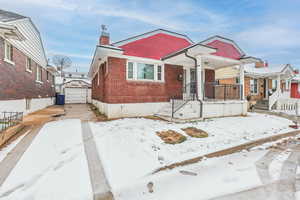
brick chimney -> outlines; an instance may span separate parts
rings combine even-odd
[[[266,61],[264,62],[256,62],[255,64],[255,68],[259,68],[268,67],[268,62]]]
[[[299,74],[299,70],[298,69],[294,69],[294,73],[297,74]]]
[[[107,29],[105,25],[101,25],[102,32],[101,33],[99,40],[99,44],[102,45],[108,45],[110,44],[109,33],[106,31]]]

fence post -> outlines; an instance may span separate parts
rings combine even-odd
[[[174,116],[174,99],[171,99],[172,105],[172,119]]]

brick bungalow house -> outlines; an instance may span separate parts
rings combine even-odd
[[[290,98],[291,88],[291,82],[294,76],[294,71],[292,67],[288,64],[280,65],[270,65],[261,61],[254,63],[246,64],[244,67],[244,85],[245,95],[247,99],[254,103],[256,108],[268,110],[274,109],[278,109],[281,100],[285,100]],[[229,68],[225,68],[217,72],[217,78],[220,84],[231,84],[237,82],[238,76],[238,69],[231,67]]]
[[[55,95],[53,69],[47,65],[47,61],[40,34],[36,27],[32,22],[30,18],[11,12],[0,10],[0,112],[7,111],[14,111],[28,113],[45,107],[53,104]]]
[[[89,74],[92,80],[92,102],[105,114],[110,118],[117,117],[136,116],[155,115],[169,119],[171,118],[184,119],[193,119],[239,115],[246,114],[247,108],[243,87],[244,83],[244,65],[248,63],[253,63],[258,61],[258,59],[247,56],[234,41],[220,36],[215,36],[198,43],[194,43],[188,36],[181,34],[161,29],[158,29],[117,42],[111,43],[107,32],[102,32],[90,67]],[[239,82],[230,84],[220,84],[216,82],[216,71],[227,67],[235,67],[239,73]]]

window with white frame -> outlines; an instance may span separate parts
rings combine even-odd
[[[5,43],[4,47],[5,53],[5,60],[8,61],[13,62],[13,47],[10,43],[6,42]]]
[[[164,73],[163,75],[164,70],[164,66],[162,65],[145,63],[139,62],[134,62],[130,61],[128,62],[127,63],[127,71],[126,75],[128,80],[134,80],[159,81],[163,81],[163,79]]]
[[[36,80],[40,82],[42,82],[42,68],[39,66],[37,66],[36,71]]]
[[[257,94],[258,92],[258,80],[256,79],[250,79],[250,90],[251,94]]]
[[[27,57],[26,62],[26,70],[31,72],[32,71],[32,67],[33,63],[31,59]]]
[[[285,80],[285,90],[290,90],[290,81],[289,80]]]

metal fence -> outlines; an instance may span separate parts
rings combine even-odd
[[[209,83],[205,83],[204,88],[204,98],[208,100],[210,99],[219,100],[237,100],[241,99],[241,95],[243,87],[239,84],[225,84]]]
[[[19,123],[23,120],[23,112],[0,112],[0,132],[1,132],[10,127],[18,124]]]

